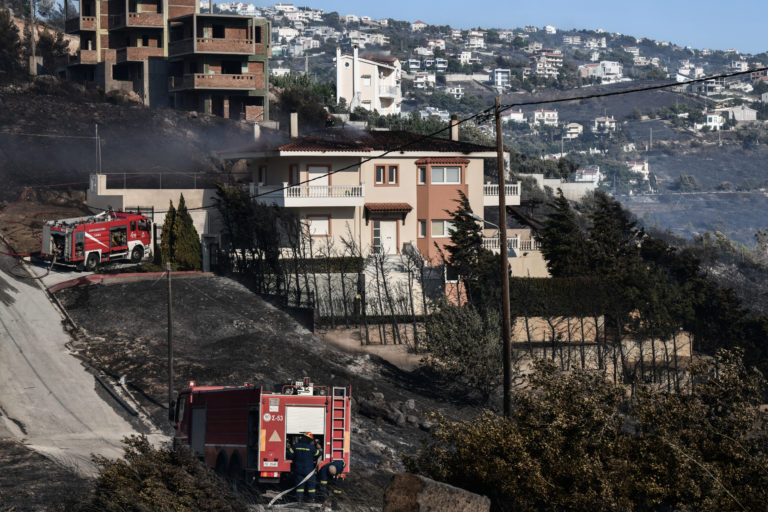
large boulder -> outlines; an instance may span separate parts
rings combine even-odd
[[[460,512],[489,512],[491,503],[490,499],[450,485],[432,480],[425,477],[409,473],[401,473],[394,476],[385,490],[383,512]]]

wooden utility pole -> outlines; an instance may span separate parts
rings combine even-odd
[[[172,302],[171,279],[171,262],[166,263],[167,279],[167,331],[168,353],[168,400],[169,414],[173,409],[174,402],[173,397],[174,386],[173,371],[173,338],[172,315]]]
[[[36,50],[36,44],[35,37],[36,33],[35,18],[35,5],[34,0],[30,0],[30,34],[31,56],[29,64],[29,71],[30,75],[37,76]]]
[[[497,161],[499,188],[499,219],[500,239],[502,295],[503,345],[503,407],[504,417],[509,418],[511,414],[512,393],[511,386],[511,364],[512,360],[511,343],[511,322],[509,282],[509,267],[507,245],[506,210],[505,183],[504,154],[502,132],[500,96],[496,95],[495,100],[495,112],[497,147]]]

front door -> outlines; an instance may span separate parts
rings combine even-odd
[[[395,220],[373,220],[373,247],[375,253],[396,254],[397,250],[397,225]]]

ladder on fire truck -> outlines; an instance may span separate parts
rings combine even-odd
[[[344,459],[347,449],[349,440],[344,438],[349,429],[347,423],[348,419],[346,414],[347,408],[347,387],[332,387],[332,430],[331,434],[332,448],[332,460]]]

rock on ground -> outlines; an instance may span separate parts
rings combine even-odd
[[[385,491],[383,512],[453,512],[489,512],[491,503],[490,499],[450,485],[432,480],[422,476],[409,473],[400,473],[393,477]]]

